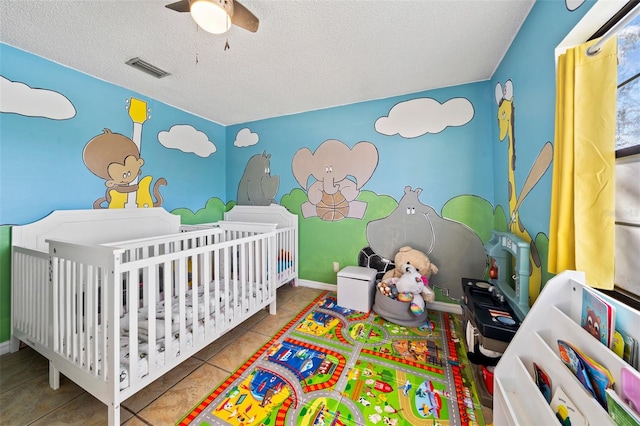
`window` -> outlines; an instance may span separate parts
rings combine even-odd
[[[590,38],[598,38],[624,19],[636,15],[634,18],[617,31],[618,45],[618,84],[617,107],[616,148],[616,186],[615,227],[616,231],[615,276],[615,289],[611,295],[638,309],[640,305],[640,267],[638,260],[640,256],[640,186],[637,181],[640,174],[640,21],[639,8],[640,0],[635,0],[629,2]]]
[[[640,153],[640,22],[640,14],[618,32],[618,95],[616,141],[616,157],[622,157]]]

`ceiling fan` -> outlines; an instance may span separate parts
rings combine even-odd
[[[221,34],[227,31],[232,24],[252,32],[256,32],[259,25],[259,21],[257,17],[245,7],[237,1],[231,0],[182,0],[165,6],[168,8],[178,12],[190,12],[193,18],[200,27],[208,32],[216,34]]]

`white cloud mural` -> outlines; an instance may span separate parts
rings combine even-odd
[[[465,98],[453,98],[442,104],[432,98],[418,98],[396,104],[390,111],[388,116],[377,119],[375,123],[375,128],[379,133],[390,136],[397,134],[405,138],[414,138],[429,133],[438,133],[450,126],[461,126],[469,122],[474,117],[474,109],[471,103]]]
[[[31,117],[39,117],[57,120],[63,120],[73,118],[76,114],[76,110],[70,100],[60,93],[50,90],[37,88],[33,88],[23,83],[9,80],[2,76],[0,76],[0,112],[7,113],[13,113]]]
[[[241,147],[245,147],[255,145],[259,141],[259,137],[257,133],[253,133],[249,128],[242,128],[237,134],[236,138],[234,142],[234,146]]]
[[[568,10],[573,11],[575,10],[583,4],[585,0],[566,0],[566,5],[568,9]]]
[[[201,157],[207,157],[214,153],[217,149],[214,143],[210,141],[208,137],[205,133],[200,131],[189,125],[174,125],[167,131],[160,131],[157,138],[164,147],[172,149],[178,149],[187,153],[193,153]]]

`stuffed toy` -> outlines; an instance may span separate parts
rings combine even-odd
[[[425,286],[422,279],[422,275],[418,273],[415,267],[409,263],[406,263],[399,268],[403,271],[403,275],[397,280],[396,285],[398,292],[398,300],[411,303],[410,308],[411,312],[416,315],[421,315],[424,311],[425,301],[422,296]]]
[[[399,249],[395,256],[394,261],[396,268],[390,270],[385,273],[382,279],[393,278],[399,278],[404,274],[399,268],[404,264],[409,263],[416,268],[419,273],[428,279],[432,274],[436,274],[438,272],[438,268],[433,264],[431,262],[427,255],[420,251],[412,248],[409,246],[404,246]]]
[[[438,270],[437,266],[432,263],[427,255],[420,251],[408,246],[404,246],[399,249],[394,258],[395,268],[386,272],[381,281],[388,283],[393,283],[400,279],[404,274],[403,268],[407,264],[413,266],[422,277],[422,290],[420,293],[424,302],[432,303],[435,299],[435,294],[432,289],[428,286],[428,281],[432,274],[436,274]],[[417,302],[417,306],[425,306],[423,302],[421,305]]]

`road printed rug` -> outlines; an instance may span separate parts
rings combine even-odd
[[[182,425],[255,425],[276,426],[321,425],[342,426],[371,425],[485,425],[481,407],[466,354],[460,317],[440,311],[430,311],[428,321],[421,327],[405,327],[386,321],[373,312],[365,314],[338,306],[335,292],[325,292],[299,314],[223,383],[208,395],[177,424]]]

